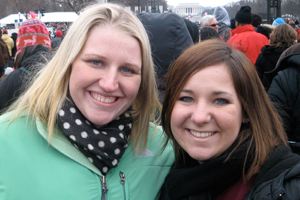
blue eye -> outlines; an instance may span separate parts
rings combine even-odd
[[[190,97],[182,97],[178,99],[181,101],[186,102],[193,102],[193,99]]]
[[[127,73],[134,73],[134,71],[130,69],[126,68],[124,68],[120,71]]]
[[[96,60],[90,62],[94,65],[98,65],[97,66],[101,65],[101,62],[99,61],[94,61]]]
[[[228,100],[224,99],[218,99],[215,101],[218,105],[219,104],[224,105],[222,104],[227,104],[230,102]]]

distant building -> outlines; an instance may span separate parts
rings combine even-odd
[[[179,3],[177,7],[175,7],[174,12],[178,14],[179,15],[185,16],[188,15],[199,15],[197,14],[202,13],[202,6],[198,3]]]

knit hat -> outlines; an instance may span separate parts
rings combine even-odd
[[[273,21],[272,25],[275,26],[276,26],[280,24],[285,23],[285,21],[281,18],[277,18]]]
[[[238,12],[237,13],[235,17],[235,20],[240,23],[247,24],[251,24],[252,22],[252,20],[251,7],[247,6],[242,6]]]
[[[40,19],[32,18],[34,19],[29,19],[22,23],[20,28],[18,34],[16,42],[17,46],[17,50],[16,55],[24,48],[29,46],[33,46],[39,43],[43,45],[48,46],[50,50],[51,48],[51,40],[50,40],[48,31],[46,26]]]
[[[5,28],[5,30],[3,30],[3,34],[8,34],[8,32]]]
[[[57,30],[56,33],[56,37],[62,37],[62,31],[61,30]]]

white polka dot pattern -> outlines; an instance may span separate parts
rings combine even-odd
[[[126,112],[113,121],[98,129],[96,128],[84,117],[71,100],[67,99],[63,107],[58,113],[58,123],[59,127],[73,145],[86,156],[88,160],[96,166],[101,172],[104,175],[112,168],[117,166],[120,159],[128,146],[128,141],[132,127],[132,118],[130,114]]]

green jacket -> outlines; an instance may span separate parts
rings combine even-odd
[[[171,146],[168,146],[164,152],[160,154],[163,143],[163,135],[160,126],[153,138],[153,133],[155,129],[153,124],[150,124],[148,145],[146,151],[134,155],[132,144],[130,143],[117,167],[110,170],[106,177],[106,182],[108,190],[105,194],[105,185],[101,184],[102,175],[98,169],[78,150],[77,150],[57,128],[49,145],[47,141],[47,130],[45,125],[38,119],[34,120],[26,118],[25,113],[9,125],[9,120],[3,120],[5,115],[0,117],[0,200],[100,200],[104,199],[113,200],[120,200],[125,199],[130,200],[153,200],[159,197],[160,189],[168,172],[174,160],[174,156]]]

